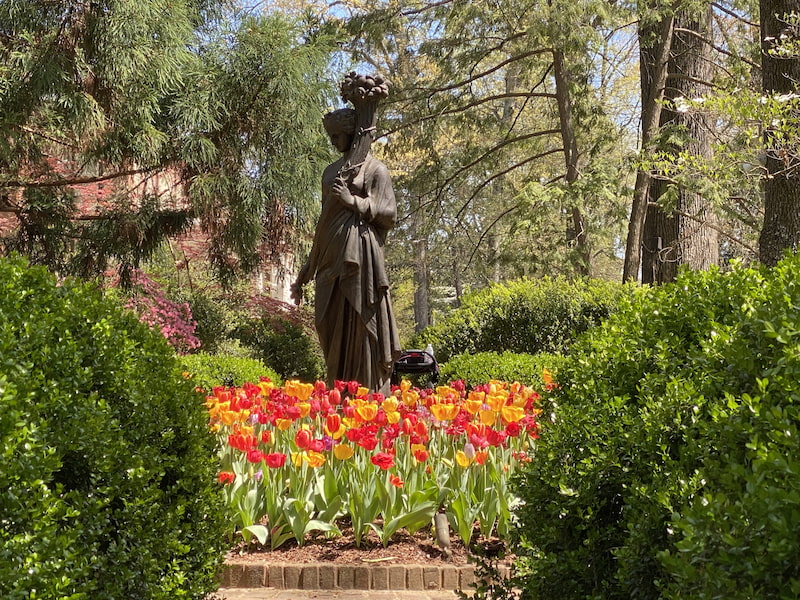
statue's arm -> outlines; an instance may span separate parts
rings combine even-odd
[[[396,221],[397,211],[396,202],[388,170],[383,163],[378,163],[375,170],[367,180],[366,191],[366,197],[356,196],[356,207],[362,219],[380,229],[389,230],[393,228]]]

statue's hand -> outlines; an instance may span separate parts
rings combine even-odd
[[[337,178],[331,188],[332,197],[338,199],[342,205],[352,210],[356,210],[356,201],[346,182],[340,178]]]
[[[299,306],[301,304],[303,297],[303,284],[299,280],[290,285],[290,293],[291,297],[295,304]]]

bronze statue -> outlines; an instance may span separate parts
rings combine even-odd
[[[333,146],[344,155],[325,169],[322,178],[322,208],[308,262],[302,268],[292,288],[292,295],[297,303],[301,301],[303,284],[315,279],[315,324],[326,362],[328,384],[336,380],[357,381],[372,391],[388,394],[393,365],[400,352],[400,344],[389,292],[389,284],[384,262],[384,246],[388,232],[396,222],[396,203],[387,167],[369,153],[375,125],[375,110],[378,100],[386,97],[389,85],[381,76],[367,77],[351,73],[342,84],[343,98],[352,102],[356,107],[337,110],[325,115],[323,123]]]

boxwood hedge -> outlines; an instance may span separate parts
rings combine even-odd
[[[145,599],[202,598],[216,586],[214,579],[225,543],[221,493],[215,481],[215,443],[208,431],[201,398],[186,379],[164,339],[92,287],[71,281],[59,282],[42,268],[30,268],[20,259],[0,259],[0,539],[0,587],[3,599]]]
[[[429,343],[433,346],[438,360],[445,363],[458,354],[485,352],[510,352],[535,354],[543,352],[565,352],[577,336],[607,317],[628,287],[602,280],[580,280],[570,281],[564,278],[525,279],[491,286],[465,297],[460,306],[434,325],[427,328],[411,340],[409,347],[424,348]]]
[[[544,411],[553,418],[541,420],[541,435],[533,462],[515,484],[524,503],[519,512],[519,547],[527,569],[522,585],[528,597],[552,600],[580,598],[615,599],[647,598],[742,599],[796,598],[800,592],[800,399],[800,255],[794,255],[772,269],[735,268],[729,272],[683,272],[676,283],[658,288],[643,288],[602,325],[590,331],[560,367],[558,388]]]

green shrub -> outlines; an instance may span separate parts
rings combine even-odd
[[[564,360],[560,355],[550,354],[543,354],[535,355],[520,353],[505,352],[501,353],[493,352],[483,352],[475,354],[463,354],[453,357],[440,368],[440,382],[447,382],[457,380],[462,380],[469,386],[476,386],[493,379],[511,382],[515,381],[540,388],[544,385],[542,378],[543,368],[552,371],[557,370],[560,362]]]
[[[262,361],[255,359],[223,355],[219,356],[202,353],[182,356],[181,362],[186,370],[191,374],[192,380],[196,385],[208,391],[218,386],[240,386],[247,382],[257,383],[261,377],[267,377],[277,384],[282,384],[281,380],[277,373],[264,365]]]
[[[222,496],[215,480],[215,441],[208,430],[203,404],[192,383],[183,378],[173,353],[161,335],[87,285],[67,281],[59,283],[42,268],[28,268],[21,259],[1,259],[0,264],[0,445],[0,587],[4,600],[41,599],[145,599],[202,598],[216,587],[215,577],[225,544]]]
[[[423,348],[429,343],[434,347],[438,360],[448,362],[452,356],[467,353],[511,351],[517,353],[563,352],[568,349],[576,336],[602,321],[613,309],[626,287],[612,282],[597,280],[580,280],[572,282],[562,278],[546,278],[538,280],[524,279],[491,286],[464,298],[460,307],[449,314],[439,323],[427,328],[411,340],[410,347]]]
[[[524,588],[535,599],[599,598],[795,598],[800,592],[800,454],[800,256],[793,256],[772,270],[736,268],[731,272],[683,272],[675,284],[643,290],[622,302],[617,312],[575,346],[558,373],[559,388],[544,409],[555,418],[541,421],[541,435],[534,460],[515,484],[524,503],[519,511],[519,550],[525,555]]]
[[[196,323],[194,334],[201,342],[201,350],[209,355],[218,353],[220,347],[228,337],[232,310],[225,307],[223,303],[207,294],[200,292],[193,292],[186,295],[178,297],[189,304],[194,319]]]
[[[278,301],[273,301],[261,309],[257,316],[242,320],[232,334],[244,345],[252,349],[255,355],[284,379],[300,379],[310,383],[325,376],[325,368],[319,344],[309,325],[301,320],[297,314],[274,306]]]

